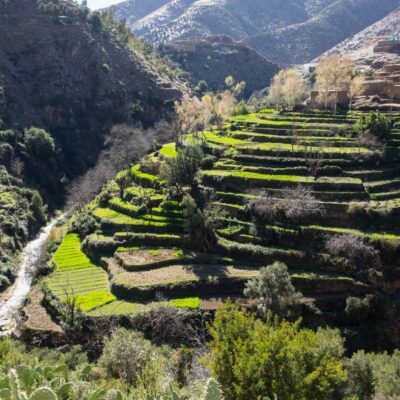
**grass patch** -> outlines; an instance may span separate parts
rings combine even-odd
[[[174,307],[181,308],[194,309],[198,309],[200,306],[200,301],[199,297],[190,297],[186,298],[182,298],[176,299],[171,300],[171,302]]]
[[[89,258],[80,250],[80,240],[78,234],[68,234],[64,239],[59,247],[55,253],[53,260],[57,268],[57,270],[61,271],[79,269],[95,267],[91,262]]]
[[[90,293],[76,296],[76,304],[82,311],[87,312],[95,309],[99,307],[113,302],[117,298],[113,294],[108,291],[97,291]]]
[[[228,146],[233,146],[249,144],[250,142],[246,140],[238,139],[227,136],[222,136],[214,133],[208,132],[204,134],[207,141],[218,144],[222,144]]]
[[[130,170],[130,172],[133,178],[137,178],[139,181],[144,182],[154,183],[155,182],[159,179],[158,178],[157,176],[140,171],[140,165],[134,165]]]
[[[176,144],[174,143],[170,143],[162,146],[163,147],[159,150],[159,154],[165,157],[170,158],[175,158],[177,155],[176,148]]]
[[[315,183],[320,182],[320,183],[355,184],[362,184],[361,179],[348,177],[322,177],[316,178],[309,176],[281,175],[265,174],[247,171],[243,171],[215,170],[209,170],[207,171],[203,171],[202,174],[207,176],[224,177],[236,177],[246,179],[251,179],[271,181],[283,181],[299,183]]]

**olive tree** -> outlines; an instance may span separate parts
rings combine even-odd
[[[287,266],[283,263],[279,262],[274,263],[261,269],[259,277],[248,281],[244,290],[244,295],[250,298],[257,300],[259,310],[263,316],[269,311],[274,315],[281,317],[287,317],[296,305],[300,304],[301,293],[296,291],[291,281]]]

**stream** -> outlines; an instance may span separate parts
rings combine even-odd
[[[37,262],[40,256],[41,247],[46,241],[52,229],[58,222],[64,218],[64,215],[61,216],[50,221],[39,233],[36,238],[26,244],[23,251],[20,256],[21,262],[15,282],[6,293],[5,297],[0,303],[0,335],[5,335],[9,334],[15,329],[21,309],[30,291]]]

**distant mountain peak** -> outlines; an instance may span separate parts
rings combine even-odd
[[[124,18],[137,36],[153,44],[166,43],[186,39],[225,34],[236,40],[245,42],[273,61],[285,65],[308,62],[333,46],[353,35],[379,20],[400,6],[400,0],[316,0],[156,0],[130,0],[116,5],[118,19]]]

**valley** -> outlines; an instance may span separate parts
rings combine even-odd
[[[400,0],[128,0],[105,9],[90,10],[86,1],[62,0],[0,0],[0,400],[400,400],[400,391],[400,74],[398,20]]]

